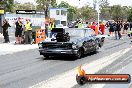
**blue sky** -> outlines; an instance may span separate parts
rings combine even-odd
[[[79,5],[79,0],[57,0],[58,3],[62,2],[60,1],[65,1],[74,6],[79,6],[77,5],[81,6],[85,5],[89,3],[90,6],[94,5],[92,4],[93,2],[93,0],[80,0],[80,4]],[[107,1],[111,4],[109,5],[115,5],[119,4],[123,6],[132,6],[132,0],[109,0]],[[23,2],[21,3],[26,2],[33,2],[33,4],[35,0],[14,0],[16,1]]]

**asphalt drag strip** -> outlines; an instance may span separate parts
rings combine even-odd
[[[88,87],[88,85],[81,86],[77,84],[75,79],[76,79],[75,77],[77,73],[76,69],[78,68],[75,68],[71,70],[61,74],[55,76],[50,78],[47,80],[39,83],[28,88],[80,88],[78,87],[82,88],[80,87],[85,88],[91,88],[90,86]],[[82,68],[87,71],[86,72],[86,73],[91,74],[97,73],[98,72],[107,66],[108,66],[114,62],[115,61],[119,59],[125,54],[131,51],[131,47],[128,47],[130,48],[123,49],[110,55],[106,56],[102,58],[100,58],[97,60],[93,61],[88,64],[84,64]]]
[[[128,73],[130,72],[126,71],[122,73],[123,69],[126,69],[126,68],[132,61],[132,52],[129,52],[132,51],[132,49],[129,50],[131,51],[128,51],[128,52],[124,54],[116,60],[115,59],[114,63],[109,64],[109,65],[95,73],[98,74],[130,74]],[[127,84],[87,84],[79,88],[129,88],[129,87],[131,83]],[[132,70],[130,69],[128,69],[128,70]],[[74,87],[75,88],[78,86]]]
[[[0,58],[0,88],[28,88],[36,86],[36,88],[38,88],[40,85],[41,87],[40,88],[69,88],[73,87],[74,88],[82,87],[84,86],[80,86],[76,83],[75,79],[76,73],[77,75],[76,67],[82,64],[85,69],[86,67],[86,71],[88,71],[88,73],[97,73],[99,72],[106,67],[110,65],[111,65],[112,68],[112,64],[113,63],[113,65],[117,65],[114,62],[118,63],[117,62],[118,58],[121,59],[124,55],[131,54],[129,48],[131,48],[129,43],[122,43],[127,41],[123,40],[109,40],[108,41],[107,40],[102,48],[101,47],[98,53],[94,54],[89,54],[85,56],[80,59],[76,60],[69,60],[73,58],[69,58],[65,57],[45,59],[44,57],[39,55],[38,49],[33,49],[24,51],[16,52],[15,52],[12,54],[1,55]],[[54,85],[52,86],[46,83],[48,82]],[[112,69],[117,69],[115,68],[120,66],[119,65],[116,66]],[[127,63],[128,63],[125,59],[123,60]],[[105,49],[109,47],[112,47],[108,49]],[[86,85],[86,88],[88,88],[88,85]],[[101,71],[103,72],[105,72],[106,71]],[[42,86],[44,85],[46,85],[47,86]],[[55,82],[53,83],[50,82]],[[121,56],[120,54],[121,52]],[[59,82],[58,80],[59,78]]]

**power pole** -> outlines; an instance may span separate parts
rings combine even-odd
[[[93,0],[95,7],[97,11],[98,17],[98,29],[99,31],[99,26],[100,14],[100,5],[106,0]]]

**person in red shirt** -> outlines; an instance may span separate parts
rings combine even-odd
[[[95,23],[94,21],[90,27],[92,29],[95,31]]]
[[[102,22],[100,25],[100,29],[102,33],[103,36],[105,33],[105,24]]]

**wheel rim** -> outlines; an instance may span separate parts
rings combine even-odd
[[[80,58],[81,56],[81,50],[79,50],[77,54],[77,57]]]
[[[46,55],[42,55],[46,58],[48,58],[50,57]]]
[[[97,45],[96,48],[97,51],[99,49],[99,45]]]

